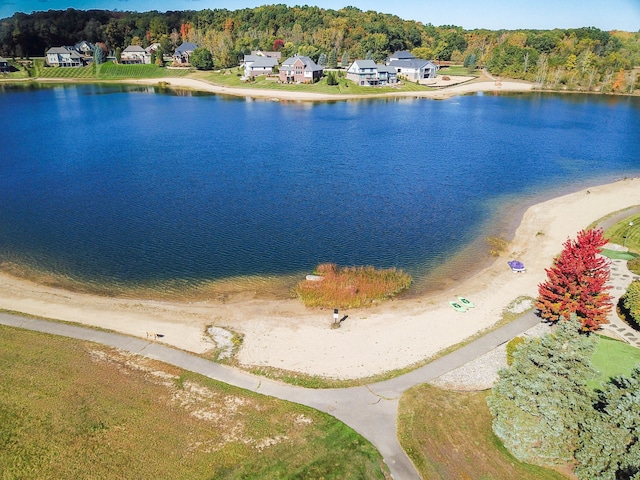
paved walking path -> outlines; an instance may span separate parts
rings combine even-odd
[[[142,339],[80,326],[0,313],[0,324],[79,339],[107,345],[180,367],[232,385],[275,397],[309,406],[328,413],[345,423],[369,440],[380,452],[389,468],[394,479],[399,480],[421,479],[418,472],[398,442],[396,421],[399,399],[404,391],[415,385],[425,383],[459,367],[501,345],[537,324],[541,320],[531,311],[512,323],[489,333],[467,345],[418,369],[393,379],[364,386],[340,389],[309,389],[293,386],[256,376],[234,368],[218,364],[189,353]]]

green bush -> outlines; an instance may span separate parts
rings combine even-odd
[[[515,352],[521,344],[525,341],[524,337],[519,336],[514,338],[508,342],[506,347],[507,365],[511,366],[513,362],[513,356]]]
[[[632,323],[636,325],[640,325],[640,281],[634,280],[630,285],[622,298],[622,304]]]

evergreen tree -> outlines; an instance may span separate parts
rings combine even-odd
[[[373,58],[373,54],[370,50],[366,52],[365,59],[367,60],[372,60]]]
[[[640,480],[640,368],[636,368],[629,377],[619,377],[611,379],[598,394],[595,404],[595,414],[587,419],[583,424],[579,447],[576,453],[577,466],[574,473],[582,480],[601,479],[617,480],[622,479]]]
[[[344,68],[348,68],[349,66],[349,57],[347,51],[345,51],[342,56],[341,62],[341,66]]]
[[[121,48],[119,47],[117,47],[115,51],[115,55],[116,63],[121,63]]]
[[[587,331],[597,330],[603,324],[608,322],[607,317],[612,308],[611,297],[606,291],[610,288],[606,284],[610,277],[609,260],[599,255],[602,248],[607,242],[601,229],[580,231],[575,241],[567,240],[559,257],[555,259],[552,267],[546,270],[548,279],[538,287],[539,294],[536,305],[542,317],[551,322],[569,318],[574,313],[580,320],[582,330]]]
[[[97,66],[105,62],[106,58],[106,54],[104,49],[102,48],[101,44],[96,44],[94,52],[94,62]]]
[[[328,56],[327,63],[327,67],[330,68],[336,68],[337,66],[337,53],[335,49],[332,49],[329,54]]]
[[[499,378],[486,402],[494,418],[492,426],[495,433],[503,442],[506,448],[519,460],[542,465],[560,465],[570,463],[578,446],[580,425],[592,412],[591,391],[585,382],[595,374],[590,364],[590,358],[595,348],[597,336],[579,334],[579,321],[574,317],[559,324],[554,331],[538,339],[528,339],[513,353],[513,362],[510,368],[499,371]]]
[[[320,66],[325,67],[327,63],[327,56],[325,53],[321,53],[318,58],[318,63],[316,63]]]

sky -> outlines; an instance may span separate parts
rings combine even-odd
[[[337,10],[345,6],[353,6],[365,11],[370,10],[393,14],[407,20],[413,20],[435,25],[456,25],[468,30],[482,28],[493,30],[506,29],[540,29],[596,27],[602,30],[620,30],[634,32],[640,31],[640,0],[429,0],[307,0],[300,1],[272,0],[64,0],[0,0],[0,18],[8,17],[17,12],[30,13],[34,11],[61,10],[72,8],[81,10],[96,9],[131,11],[203,10],[225,8],[231,10],[254,7],[266,4],[310,5]]]

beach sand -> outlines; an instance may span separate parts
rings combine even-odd
[[[349,318],[338,328],[332,328],[333,310],[308,310],[297,300],[271,300],[254,298],[251,293],[239,294],[226,299],[193,303],[112,298],[73,292],[39,285],[0,273],[0,308],[45,317],[101,327],[144,338],[151,334],[162,334],[158,341],[189,351],[202,353],[215,347],[214,341],[205,332],[207,326],[214,325],[232,330],[243,335],[243,342],[237,357],[242,366],[268,366],[309,374],[342,379],[360,378],[411,365],[490,327],[500,320],[503,310],[521,296],[536,297],[538,284],[546,278],[545,271],[568,237],[574,238],[577,232],[610,213],[640,204],[640,177],[604,185],[594,186],[532,206],[526,210],[507,251],[490,265],[450,289],[418,298],[388,301],[373,308],[339,312]],[[456,312],[448,303],[459,295],[469,298],[476,306],[464,313]],[[527,269],[526,273],[513,274],[505,262],[515,258],[523,261]]]
[[[156,85],[161,84],[170,88],[179,88],[212,93],[252,98],[266,99],[276,101],[328,101],[395,97],[443,99],[457,95],[478,92],[525,92],[533,90],[533,83],[521,81],[494,81],[483,75],[475,80],[471,77],[447,77],[451,80],[445,81],[439,77],[438,81],[429,83],[429,86],[439,88],[435,90],[410,92],[375,93],[375,88],[370,95],[356,94],[352,95],[342,94],[337,95],[308,92],[228,87],[213,84],[197,79],[178,77],[154,79],[125,80],[120,83],[139,85]]]

